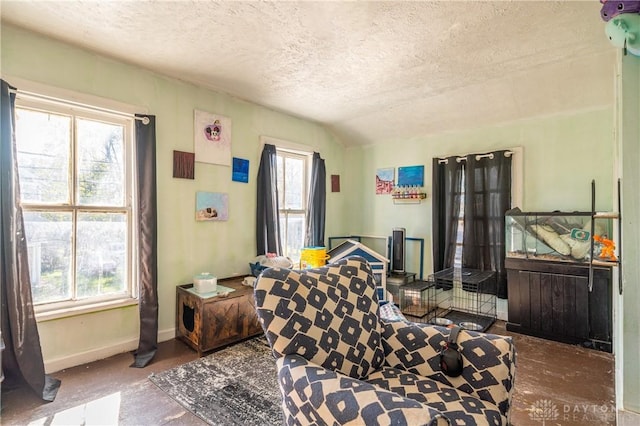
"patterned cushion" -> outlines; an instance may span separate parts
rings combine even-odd
[[[296,355],[288,355],[277,360],[278,377],[283,399],[283,409],[286,425],[394,425],[403,426],[426,425],[433,426],[450,424],[447,418],[438,411],[415,400],[350,377],[319,367]]]
[[[443,374],[439,367],[439,353],[441,346],[446,340],[450,330],[446,328],[422,324],[383,321],[383,346],[385,350],[386,365],[404,370],[439,382],[497,406],[501,414],[507,418],[510,410],[515,370],[515,350],[510,337],[461,330],[457,341],[463,356],[463,374],[458,377],[449,377]]]
[[[487,402],[455,389],[440,382],[398,369],[383,367],[380,371],[373,373],[366,381],[382,388],[415,400],[436,409],[441,412],[455,425],[489,425],[494,426],[507,425],[507,419],[494,404]]]
[[[384,354],[381,344],[381,328],[375,282],[369,264],[362,257],[350,257],[322,268],[298,271],[276,268],[267,269],[259,277],[255,285],[255,296],[256,308],[264,330],[276,358],[291,354],[297,354],[323,367],[358,379],[366,377],[384,363]]]

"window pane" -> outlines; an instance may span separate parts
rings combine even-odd
[[[285,213],[280,213],[279,217],[280,233],[281,243],[283,252],[282,254],[287,257],[289,257],[286,241],[287,241],[287,214]]]
[[[287,257],[291,258],[294,263],[298,263],[300,259],[301,251],[304,245],[305,219],[305,214],[294,214],[290,213],[286,215],[281,215],[281,229],[286,230],[282,238],[286,240],[283,245],[283,249]]]
[[[28,248],[29,267],[32,291],[33,303],[37,304],[70,299],[72,294],[70,282],[71,268],[71,243],[72,217],[70,212],[62,213],[38,212],[23,212],[24,222]]]
[[[78,213],[77,236],[77,298],[122,293],[126,291],[126,273],[128,269],[126,261],[127,233],[126,215],[114,213]]]
[[[299,210],[304,208],[304,202],[303,198],[304,192],[304,180],[303,176],[304,170],[304,160],[296,158],[285,158],[285,168],[286,190],[284,208]]]
[[[69,163],[71,132],[71,118],[67,116],[18,108],[16,108],[16,138],[18,169],[19,173],[21,194],[21,201],[29,203],[69,203]]]
[[[124,130],[123,126],[82,119],[77,119],[78,167],[78,203],[82,205],[93,205],[120,206],[124,205],[124,181],[125,177],[124,168]]]
[[[278,154],[276,158],[277,160],[277,178],[278,200],[278,208],[280,209],[284,208],[284,197],[285,191],[286,185],[285,187],[284,172],[284,158]]]

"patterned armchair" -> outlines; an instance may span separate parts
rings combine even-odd
[[[286,425],[329,424],[372,425],[376,424],[413,425],[508,425],[515,367],[515,352],[511,338],[462,330],[457,338],[463,357],[464,372],[461,376],[453,378],[444,375],[439,369],[439,352],[449,333],[447,328],[380,318],[375,284],[370,266],[362,257],[351,257],[322,268],[297,271],[275,268],[264,271],[255,284],[256,309],[277,364],[279,384],[283,398],[282,406]]]

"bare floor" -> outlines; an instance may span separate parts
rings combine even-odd
[[[128,368],[133,359],[131,354],[121,354],[103,360],[54,373],[51,375],[63,381],[55,402],[43,403],[28,389],[2,389],[1,424],[6,425],[48,424],[65,425],[102,424],[141,425],[203,425],[202,421],[170,398],[147,379],[151,373],[165,370],[197,358],[197,354],[178,340],[160,343],[159,350],[153,363],[144,369]],[[511,418],[513,425],[615,425],[614,368],[613,356],[602,352],[517,334],[506,331],[504,322],[499,321],[489,330],[494,333],[512,335],[518,352],[514,404]]]

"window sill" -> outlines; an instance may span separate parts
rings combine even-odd
[[[58,319],[103,311],[125,307],[138,305],[138,299],[129,298],[127,299],[122,299],[107,301],[93,303],[80,306],[74,306],[61,308],[50,310],[43,310],[39,312],[36,306],[36,322],[44,322]]]

